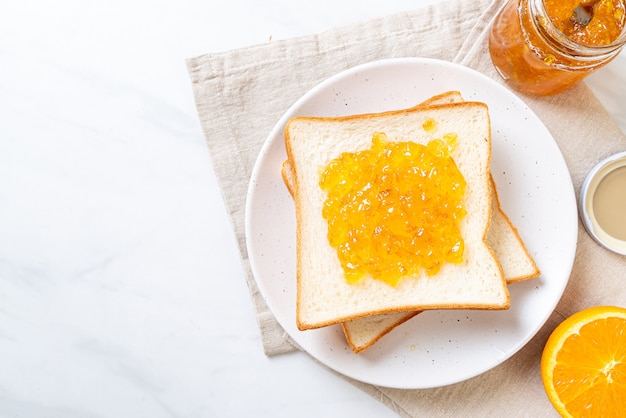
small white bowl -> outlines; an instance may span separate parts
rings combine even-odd
[[[584,226],[593,239],[601,245],[614,252],[622,255],[626,255],[626,241],[616,238],[603,229],[596,219],[596,215],[594,211],[594,197],[597,189],[603,179],[610,173],[619,168],[626,166],[626,152],[620,152],[604,159],[593,168],[585,179],[581,189],[579,206]],[[626,210],[622,221],[626,222]]]

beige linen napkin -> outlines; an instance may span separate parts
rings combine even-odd
[[[320,34],[269,43],[227,52],[203,55],[189,59],[187,63],[199,117],[238,243],[266,354],[273,355],[297,349],[266,306],[251,273],[245,244],[244,215],[246,193],[252,169],[263,142],[284,112],[300,97],[319,82],[345,69],[374,60],[397,57],[429,57],[452,61],[471,67],[501,82],[492,65],[486,47],[489,24],[505,0],[451,0],[417,10],[338,28]],[[348,379],[355,385],[383,402],[403,417],[494,416],[556,416],[543,391],[539,370],[539,361],[544,344],[551,330],[567,316],[588,306],[604,304],[626,305],[626,288],[622,276],[626,269],[626,257],[615,255],[595,244],[580,225],[577,254],[569,284],[556,310],[542,329],[522,350],[501,365],[473,379],[446,387],[424,390],[402,390],[377,387]],[[603,157],[626,149],[626,138],[588,88],[581,83],[566,93],[548,98],[522,97],[547,126],[563,152],[577,193],[588,171]]]

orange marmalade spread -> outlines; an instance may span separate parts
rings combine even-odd
[[[625,10],[624,0],[600,0],[596,1],[590,0],[585,1],[577,0],[545,0],[544,2],[547,13],[551,20],[558,29],[570,39],[581,44],[589,46],[599,46],[608,44],[617,39],[621,33],[624,26]],[[572,17],[575,8],[581,4],[586,9],[588,13],[592,13],[593,17],[586,26]]]
[[[328,223],[328,240],[337,252],[348,283],[355,283],[367,274],[394,287],[403,276],[418,274],[423,271],[430,275],[436,274],[445,262],[460,263],[463,258],[464,245],[459,225],[466,212],[463,206],[466,183],[450,154],[456,144],[456,134],[448,134],[425,145],[409,142],[388,142],[385,133],[374,133],[371,148],[357,152],[345,152],[330,162],[320,176],[320,187],[327,192],[322,214]],[[426,130],[434,129],[435,121],[429,120],[422,126]]]
[[[605,65],[618,54],[624,41],[624,37],[620,38],[625,24],[625,0],[511,0],[494,20],[489,41],[489,48],[493,64],[510,86],[523,92],[538,95],[556,94],[565,90],[581,80],[593,71]],[[574,10],[580,5],[594,16],[586,25],[574,17]],[[619,39],[616,46],[607,47],[613,42]]]

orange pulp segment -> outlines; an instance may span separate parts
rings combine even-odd
[[[541,360],[541,375],[545,391],[556,410],[564,417],[614,417],[623,416],[626,411],[626,309],[612,306],[599,306],[583,310],[571,316],[556,327],[546,343]]]

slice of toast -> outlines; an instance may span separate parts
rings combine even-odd
[[[503,210],[500,205],[495,183],[491,177],[492,193],[492,217],[487,238],[502,266],[505,278],[508,284],[536,277],[541,273],[533,259],[528,252],[517,230]],[[354,352],[358,353],[368,348],[396,327],[417,315],[420,311],[410,311],[408,312],[398,312],[387,314],[373,315],[343,323],[343,328],[347,341]],[[450,91],[432,97],[416,106],[417,107],[459,102],[464,101],[459,91]],[[283,164],[281,171],[283,180],[289,192],[293,195],[293,172],[287,159]]]
[[[453,104],[373,114],[333,118],[293,118],[285,129],[285,140],[289,161],[293,168],[297,223],[298,278],[297,325],[303,330],[355,319],[375,314],[445,308],[486,309],[506,309],[509,305],[509,297],[501,266],[485,239],[491,213],[489,166],[491,151],[489,117],[486,104],[466,102]],[[363,279],[356,284],[348,284],[343,278],[343,272],[333,248],[328,244],[325,232],[327,227],[320,213],[325,196],[318,185],[320,169],[336,156],[345,151],[357,151],[367,148],[374,132],[385,132],[390,141],[410,141],[423,143],[453,131],[459,138],[457,147],[453,152],[453,158],[469,185],[465,200],[468,216],[461,222],[466,245],[465,261],[461,265],[445,264],[436,276],[421,275],[402,280],[398,286],[392,287],[380,281]],[[437,120],[437,129],[427,131],[421,128],[427,120]]]

